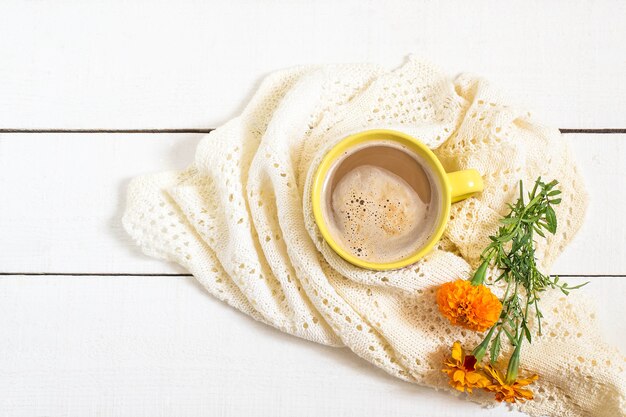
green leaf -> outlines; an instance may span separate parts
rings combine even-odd
[[[569,289],[569,290],[582,288],[583,287],[590,283],[590,281],[588,281],[582,284],[577,285],[577,286],[567,288]]]
[[[526,234],[518,241],[516,243],[515,241],[511,249],[511,252],[516,252],[523,246],[527,244],[530,239],[530,235]]]
[[[542,184],[539,177],[535,182],[534,186],[531,193],[529,195],[531,199],[536,195],[537,188]],[[530,203],[529,205],[531,205]]]
[[[525,336],[529,343],[533,342],[532,341],[531,335],[530,331],[526,325],[525,323],[523,327],[525,335]]]
[[[515,345],[516,342],[515,339],[507,329],[503,328],[503,330],[505,334],[508,338],[511,343],[511,344]]]
[[[557,226],[557,221],[556,214],[554,210],[551,206],[547,206],[546,209],[546,213],[545,213],[547,224],[547,229],[550,233],[554,234],[556,232]]]

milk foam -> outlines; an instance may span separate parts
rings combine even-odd
[[[337,184],[332,193],[330,206],[334,220],[335,236],[342,241],[342,246],[354,255],[371,262],[390,262],[405,258],[416,252],[429,237],[432,222],[428,221],[430,201],[424,202],[418,194],[403,178],[384,168],[371,165],[361,165],[346,173]]]

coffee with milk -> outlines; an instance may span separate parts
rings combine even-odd
[[[423,158],[401,144],[390,141],[377,141],[366,143],[349,150],[335,161],[325,184],[322,199],[322,213],[333,237],[344,250],[368,262],[387,263],[406,258],[423,247],[432,235],[438,221],[440,198],[438,183],[431,175]]]

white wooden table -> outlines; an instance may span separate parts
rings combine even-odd
[[[0,416],[316,416],[322,415],[369,416],[507,416],[504,407],[490,410],[393,379],[345,350],[313,345],[264,326],[209,297],[183,269],[142,256],[120,227],[126,185],[133,176],[152,171],[183,168],[190,162],[202,132],[223,123],[242,109],[263,76],[275,69],[306,63],[374,61],[396,67],[409,52],[424,56],[450,72],[471,71],[493,80],[544,122],[564,129],[587,183],[590,201],[586,224],[551,272],[572,277],[590,277],[592,284],[585,289],[598,304],[600,319],[609,339],[623,346],[626,341],[626,278],[626,180],[626,3],[619,1],[534,2],[435,2],[358,0],[186,2],[170,0],[122,3],[62,0],[57,2],[1,2],[0,7],[0,388]]]

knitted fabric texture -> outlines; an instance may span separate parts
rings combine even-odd
[[[242,114],[206,136],[199,145],[193,163],[183,172],[167,172],[135,178],[129,187],[124,227],[146,254],[175,262],[189,270],[209,293],[262,322],[299,337],[327,345],[348,347],[356,354],[400,379],[440,389],[450,389],[441,364],[455,340],[461,340],[468,349],[479,343],[482,335],[451,326],[438,312],[435,297],[437,286],[455,279],[468,277],[497,227],[499,217],[508,211],[506,204],[517,199],[519,179],[531,185],[537,177],[559,180],[564,200],[556,208],[559,224],[557,235],[538,241],[537,256],[545,273],[580,227],[586,205],[586,193],[565,141],[557,129],[538,126],[527,113],[509,105],[505,98],[484,80],[467,74],[451,79],[427,63],[411,58],[392,72],[375,64],[302,67],[280,71],[268,76]],[[311,177],[326,151],[349,133],[376,128],[395,129],[414,136],[432,148],[448,172],[474,167],[484,176],[484,193],[453,205],[446,233],[434,250],[420,262],[400,270],[380,272],[360,269],[341,259],[323,240],[313,220],[310,197]],[[520,406],[529,415],[616,416],[625,414],[623,359],[617,350],[603,342],[592,309],[583,306],[584,289],[567,297],[554,290],[542,298],[544,309],[543,334],[522,350],[522,370],[540,374],[540,379],[532,387],[537,398]],[[476,393],[471,400],[493,405],[491,394]]]

